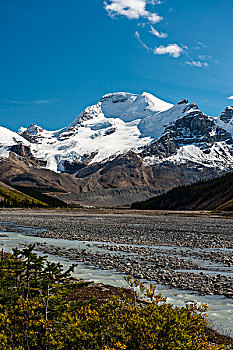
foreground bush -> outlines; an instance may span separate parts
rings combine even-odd
[[[169,349],[180,350],[199,350],[220,349],[209,344],[205,332],[207,307],[203,305],[199,307],[195,304],[191,304],[178,308],[166,303],[164,298],[155,295],[155,287],[151,285],[148,289],[138,281],[128,280],[132,287],[136,287],[141,292],[117,296],[100,303],[92,298],[87,302],[81,302],[75,298],[75,290],[83,287],[83,283],[78,284],[68,278],[73,266],[67,272],[63,271],[61,265],[46,262],[44,258],[38,256],[32,252],[34,246],[29,248],[22,251],[15,250],[13,254],[6,254],[2,252],[0,262],[0,346],[2,350],[22,350],[31,349],[35,350],[66,349],[72,350],[93,349],[114,350],[127,349],[132,350],[136,349],[155,350]]]

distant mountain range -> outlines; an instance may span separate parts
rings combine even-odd
[[[57,131],[48,131],[33,123],[27,128],[23,128],[17,133],[0,126],[0,180],[10,185],[33,188],[38,188],[63,201],[74,204],[89,205],[119,206],[128,205],[137,200],[145,200],[155,195],[163,193],[176,186],[189,184],[197,180],[211,178],[232,170],[233,166],[233,107],[229,106],[219,117],[211,117],[204,114],[194,103],[190,103],[184,99],[174,105],[165,102],[150,94],[146,93],[139,95],[127,93],[115,93],[106,95],[95,105],[86,108],[69,126]]]

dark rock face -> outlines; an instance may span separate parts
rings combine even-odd
[[[186,145],[192,145],[194,144],[199,146],[207,151],[214,143],[223,141],[228,144],[233,145],[233,141],[231,135],[225,130],[219,127],[215,127],[214,120],[199,111],[194,111],[181,118],[180,118],[166,128],[163,136],[158,140],[153,143],[141,153],[141,156],[144,157],[152,155],[155,155],[162,159],[167,157],[176,153],[179,147]],[[232,154],[233,156],[233,149]]]
[[[22,157],[31,157],[29,158],[33,157],[31,151],[30,147],[28,146],[26,146],[22,144],[17,144],[10,147],[11,152],[13,152]]]
[[[70,174],[73,174],[84,168],[86,165],[80,162],[74,162],[72,163],[66,160],[65,160],[63,164],[64,170],[64,172],[66,172]]]
[[[43,132],[43,128],[40,127],[35,124],[32,124],[23,132],[21,136],[25,138],[28,141],[32,143],[37,143],[39,142],[39,138],[41,138],[41,132]]]
[[[35,158],[31,152],[31,150],[29,146],[26,146],[22,144],[15,144],[9,148],[11,152],[12,152],[18,156],[19,156],[21,160],[27,164],[43,167],[47,166],[46,165],[46,161]]]
[[[114,96],[110,94],[111,95],[107,95],[101,98],[100,101],[100,102],[104,102],[108,100],[109,99],[111,99],[112,103],[123,103],[127,101],[127,98],[126,97],[118,96],[120,95]]]
[[[232,122],[232,126],[233,124],[233,106],[228,106],[222,114],[221,113],[220,120],[227,124],[231,122]]]
[[[31,150],[29,146],[26,146],[22,144],[16,144],[18,145],[14,145],[10,147],[10,151],[15,153],[19,155],[17,156],[24,157],[28,157],[32,159],[34,158],[31,152]]]
[[[176,104],[180,105],[184,104],[185,105],[189,103],[188,99],[183,99]],[[189,105],[189,109],[197,109],[198,110],[199,109],[197,105],[194,103],[190,103]]]

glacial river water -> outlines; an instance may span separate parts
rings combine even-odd
[[[187,291],[180,290],[157,284],[156,285],[156,289],[158,293],[162,293],[163,297],[167,297],[167,301],[176,306],[182,306],[187,302],[195,301],[198,303],[206,303],[210,308],[208,312],[210,324],[215,328],[221,331],[229,331],[232,335],[233,331],[233,300],[222,296],[210,295],[200,295]],[[31,231],[40,233],[41,228],[36,229],[31,227],[22,227],[14,225],[11,227],[10,232],[6,231],[0,232],[0,249],[11,252],[14,247],[22,248],[25,244],[40,243],[44,243],[58,247],[69,249],[70,248],[79,250],[82,249],[91,249],[100,253],[110,252],[105,249],[96,247],[95,242],[74,241],[62,239],[45,238],[30,236]],[[114,270],[102,270],[91,266],[87,266],[83,263],[78,263],[78,265],[75,269],[74,276],[89,281],[93,281],[99,283],[103,283],[122,287],[127,285],[123,278],[123,275]],[[75,263],[77,262],[54,255],[45,254],[48,256],[48,260],[61,263],[66,269],[71,263]],[[228,272],[224,272],[228,275],[232,276],[233,272],[231,268]],[[209,271],[202,271],[206,273],[216,273]],[[164,247],[164,249],[171,249],[168,247]],[[162,249],[161,246],[156,248]],[[43,255],[39,251],[38,254]],[[14,226],[16,229],[14,233]],[[143,280],[141,281],[148,282]]]

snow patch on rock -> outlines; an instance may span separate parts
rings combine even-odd
[[[26,146],[30,146],[29,142],[15,132],[12,131],[4,127],[0,127],[0,158],[8,158],[9,156],[10,151],[10,147],[17,144],[22,144]]]

